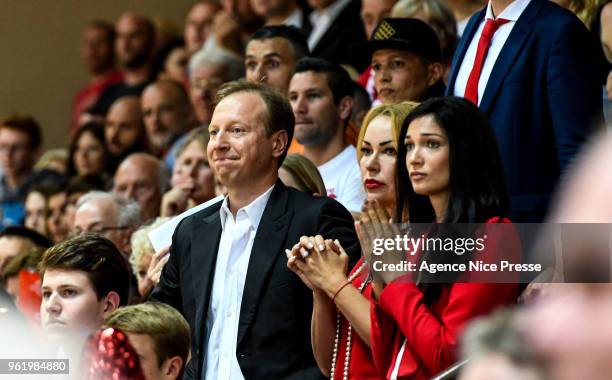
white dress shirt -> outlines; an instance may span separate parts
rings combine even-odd
[[[324,9],[320,10],[313,10],[309,16],[312,26],[312,30],[308,38],[308,45],[310,50],[313,50],[326,32],[346,6],[348,6],[352,0],[338,0]]]
[[[303,27],[303,12],[301,8],[297,7],[287,18],[283,23],[285,25],[290,26],[294,26],[300,29]]]
[[[455,83],[453,93],[455,96],[464,97],[469,76],[473,66],[481,34],[487,19],[503,18],[511,21],[500,26],[492,37],[491,44],[487,53],[481,72],[478,85],[478,101],[480,105],[487,84],[495,63],[516,22],[525,9],[529,4],[531,0],[516,0],[511,3],[496,17],[494,17],[490,0],[487,8],[485,17],[481,22],[471,41],[462,61]]]
[[[220,216],[222,231],[217,258],[210,303],[206,320],[207,342],[207,351],[205,359],[204,379],[210,380],[225,379],[244,380],[236,355],[236,351],[238,328],[242,299],[249,261],[256,233],[265,208],[274,187],[273,186],[248,205],[238,210],[235,219],[230,211],[227,196],[223,202],[220,211]]]

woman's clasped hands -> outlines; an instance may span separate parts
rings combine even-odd
[[[297,274],[310,289],[316,292],[325,292],[331,299],[340,286],[344,285],[347,281],[347,273],[349,257],[338,240],[325,239],[320,235],[308,237],[303,235],[299,242],[293,246],[291,250],[287,249],[286,253],[288,260],[287,266],[292,271]]]

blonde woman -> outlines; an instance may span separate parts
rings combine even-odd
[[[302,155],[298,154],[289,154],[283,162],[279,170],[279,177],[285,185],[307,193],[313,195],[326,196],[326,189],[321,176],[317,168],[312,162]]]
[[[318,236],[302,239],[289,254],[288,267],[300,276],[305,283],[313,289],[312,341],[315,358],[322,372],[333,379],[380,379],[380,375],[374,364],[370,348],[370,302],[372,291],[371,283],[366,261],[363,257],[347,276],[348,257],[342,248],[328,241],[323,243],[323,237]],[[402,123],[417,104],[412,102],[403,103],[383,105],[370,110],[366,116],[358,139],[357,148],[362,178],[369,201],[376,201],[389,210],[395,210],[395,176],[398,138]],[[327,248],[323,252],[317,248],[322,244]]]
[[[141,296],[146,297],[158,282],[163,268],[168,259],[167,250],[163,250],[157,253],[155,252],[148,235],[149,232],[169,220],[171,218],[158,217],[153,223],[143,226],[132,234],[131,241],[132,252],[129,259],[133,272],[136,276],[138,283],[138,289]]]

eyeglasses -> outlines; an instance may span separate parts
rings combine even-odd
[[[211,77],[213,78],[196,78],[192,79],[190,84],[192,88],[204,90],[208,90],[215,89],[219,87],[223,84],[223,80],[219,78]]]
[[[105,227],[93,227],[89,229],[81,229],[80,227],[76,227],[73,233],[74,237],[80,235],[84,233],[93,233],[102,235],[108,232],[118,230],[124,230],[130,227],[128,226],[109,226]]]

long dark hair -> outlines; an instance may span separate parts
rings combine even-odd
[[[69,149],[69,155],[67,165],[67,177],[72,177],[78,175],[74,161],[75,155],[80,138],[86,133],[90,133],[100,144],[103,149],[103,159],[105,163],[104,167],[108,168],[107,164],[110,162],[110,154],[105,142],[104,126],[96,123],[91,122],[84,125],[76,131],[71,141]],[[97,173],[101,176],[109,173]]]
[[[397,199],[396,220],[400,220],[407,207],[409,214],[409,222],[414,223],[430,223],[435,221],[434,211],[427,197],[414,193],[406,165],[406,146],[404,142],[410,123],[419,118],[431,115],[435,121],[447,134],[449,143],[449,182],[450,196],[443,223],[474,223],[483,222],[492,217],[508,215],[509,197],[496,139],[488,119],[475,105],[465,99],[453,97],[429,99],[411,112],[402,125],[398,147],[397,172]]]
[[[397,172],[397,198],[396,221],[408,211],[410,225],[429,225],[427,232],[428,237],[456,238],[466,234],[466,228],[453,228],[459,223],[470,223],[469,231],[475,232],[478,223],[483,223],[492,217],[502,217],[507,215],[509,207],[509,197],[502,165],[494,132],[487,118],[473,103],[461,98],[447,97],[429,99],[412,111],[402,125],[398,147]],[[414,193],[406,164],[406,151],[405,139],[409,125],[415,120],[430,115],[437,125],[445,131],[449,144],[449,201],[442,224],[430,224],[436,222],[436,216],[428,197]],[[430,305],[438,298],[442,284],[455,282],[460,273],[431,274],[419,272],[416,279],[424,294],[425,302]],[[423,251],[419,259],[432,263],[466,262],[471,255],[451,255],[430,251]],[[415,232],[420,235],[424,230]]]

